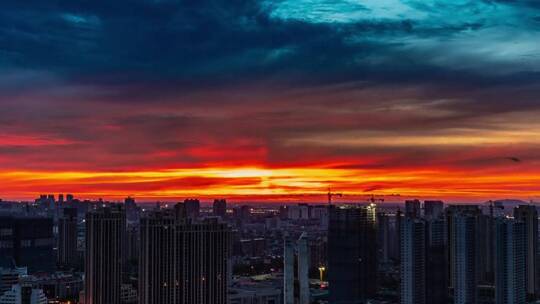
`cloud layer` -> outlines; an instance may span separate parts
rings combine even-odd
[[[414,0],[342,1],[309,0],[157,1],[130,1],[103,2],[63,1],[53,4],[36,1],[3,1],[0,14],[0,169],[8,186],[0,189],[0,195],[9,198],[29,198],[40,192],[68,191],[90,196],[118,197],[127,194],[174,199],[190,194],[239,196],[243,199],[315,195],[330,187],[352,194],[377,193],[473,200],[511,196],[525,198],[540,197],[540,187],[536,181],[540,166],[540,43],[540,6],[534,1],[418,1]],[[160,178],[147,180],[147,172],[160,172]],[[249,173],[240,177],[233,174],[238,170]],[[520,158],[521,162],[510,161],[508,157]],[[259,174],[270,171],[264,180]]]

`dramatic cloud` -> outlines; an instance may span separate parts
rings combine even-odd
[[[397,0],[335,1],[318,0],[146,1],[63,1],[55,2],[31,1],[2,1],[0,17],[0,169],[5,185],[0,191],[5,198],[31,198],[39,192],[79,192],[83,196],[120,197],[127,193],[147,198],[177,199],[189,195],[221,195],[249,199],[283,199],[288,196],[300,199],[319,199],[329,186],[353,195],[376,193],[472,200],[503,197],[539,198],[538,173],[540,169],[540,43],[540,7],[536,1]],[[147,179],[156,172],[160,178]]]

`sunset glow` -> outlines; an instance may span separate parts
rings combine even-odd
[[[532,2],[494,1],[362,1],[275,1],[248,0],[234,5],[218,1],[209,8],[206,0],[188,4],[165,1],[134,1],[129,10],[121,2],[108,5],[74,3],[26,5],[19,1],[7,1],[0,17],[0,198],[7,200],[32,200],[41,193],[72,193],[81,198],[120,199],[130,194],[141,200],[179,200],[194,196],[206,199],[221,197],[241,201],[265,201],[284,200],[325,202],[328,189],[344,193],[343,201],[360,201],[371,195],[387,195],[389,201],[412,197],[472,202],[506,198],[540,200],[540,56],[538,6]]]

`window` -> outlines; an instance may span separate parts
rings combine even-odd
[[[0,241],[0,249],[13,248],[13,242],[11,241]]]
[[[0,236],[12,236],[13,234],[13,230],[10,228],[3,228],[1,229],[0,230]]]

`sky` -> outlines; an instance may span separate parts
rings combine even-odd
[[[540,2],[533,0],[189,0],[66,1],[6,0],[0,6],[0,197],[6,199],[31,199],[42,193],[73,193],[78,197],[117,199],[130,195],[143,200],[178,200],[188,197],[214,198],[221,197],[244,201],[324,201],[328,189],[345,194],[343,200],[360,200],[370,195],[447,199],[451,201],[474,202],[505,198],[540,200]]]

